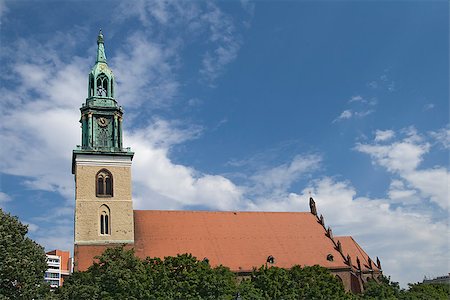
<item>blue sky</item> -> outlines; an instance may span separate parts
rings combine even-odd
[[[98,30],[103,28],[107,58],[117,80],[117,99],[125,110],[125,144],[136,152],[133,164],[133,199],[135,209],[193,209],[228,210],[307,211],[309,194],[315,198],[319,210],[336,235],[352,235],[373,258],[380,256],[385,274],[402,283],[421,281],[425,276],[445,275],[449,270],[449,98],[449,12],[448,1],[257,1],[195,2],[181,1],[101,1],[95,4],[84,1],[0,1],[1,27],[1,131],[1,183],[0,206],[30,225],[30,235],[49,250],[59,248],[72,250],[73,232],[74,183],[71,171],[71,150],[80,143],[79,108],[87,95],[87,75],[94,63]]]

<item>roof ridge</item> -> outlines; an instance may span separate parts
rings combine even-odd
[[[132,211],[143,212],[170,212],[174,213],[178,212],[187,213],[232,213],[237,214],[237,213],[241,214],[246,213],[253,213],[274,214],[308,214],[306,215],[312,214],[309,212],[305,212],[301,211],[297,212],[297,211],[294,212],[280,211],[237,211],[230,210],[228,211],[222,211],[200,210],[161,210],[157,209],[149,210],[143,210],[135,209]]]

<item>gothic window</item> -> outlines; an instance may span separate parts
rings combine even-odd
[[[97,96],[104,97],[108,96],[107,95],[108,83],[108,79],[105,74],[101,73],[97,78]]]
[[[111,92],[110,97],[114,97],[114,84],[113,86],[114,82],[113,78],[111,78]]]
[[[110,231],[111,226],[110,217],[110,211],[107,205],[102,205],[99,210],[99,215],[100,235],[110,235],[111,229]]]
[[[113,195],[113,180],[112,175],[108,170],[104,169],[102,169],[97,173],[96,180],[96,196],[99,197],[112,197]]]

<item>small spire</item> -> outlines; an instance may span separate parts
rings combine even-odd
[[[97,53],[97,57],[96,61],[97,63],[100,62],[106,63],[106,58],[104,46],[104,40],[102,30],[100,29],[97,40],[98,48]]]
[[[333,235],[332,230],[330,226],[328,226],[327,230],[327,234],[329,238],[333,240]]]
[[[358,270],[362,271],[360,270],[363,270],[361,268],[361,264],[358,256],[357,258],[357,262]]]
[[[342,245],[340,241],[338,239],[337,246],[337,250],[343,255]]]
[[[319,220],[320,224],[324,226],[325,228],[324,218],[322,214],[321,213]]]
[[[309,203],[310,207],[310,210],[312,214],[317,216],[317,211],[314,199],[311,196],[310,199]]]
[[[377,266],[380,270],[381,268],[381,263],[379,258],[377,256],[377,262],[376,260]]]
[[[351,258],[349,254],[347,256],[347,261],[350,267],[353,267],[352,264]]]
[[[369,269],[373,269],[372,265],[372,261],[370,257],[369,256],[368,261]]]

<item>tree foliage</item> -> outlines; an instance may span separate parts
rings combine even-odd
[[[409,284],[409,289],[402,295],[401,299],[408,300],[417,300],[421,299],[428,300],[441,300],[439,299],[445,300],[450,299],[450,284],[432,284],[418,283],[416,284]]]
[[[253,272],[251,279],[241,282],[240,293],[242,299],[282,299],[286,300],[293,299],[351,299],[352,295],[345,292],[343,285],[328,269],[319,266],[305,267],[295,266],[290,269],[284,269],[276,267],[272,267],[268,268],[264,266]]]
[[[60,299],[233,299],[236,288],[236,283],[233,272],[222,266],[211,268],[207,262],[199,261],[191,255],[186,254],[175,257],[167,257],[163,260],[156,258],[149,258],[141,260],[135,256],[133,250],[128,250],[120,248],[109,248],[99,257],[99,261],[92,266],[85,272],[74,273],[56,293]]]
[[[213,268],[205,261],[200,261],[191,255],[185,254],[174,257],[167,257],[163,260],[158,258],[148,258],[141,260],[135,256],[133,250],[128,250],[121,247],[108,249],[99,257],[97,262],[86,271],[73,274],[55,294],[61,299],[231,299],[236,299],[238,292],[240,299],[256,300],[263,299],[325,299],[333,298],[346,299],[352,296],[345,292],[341,282],[325,268],[317,266],[301,268],[296,266],[290,270],[274,267],[263,267],[253,272],[251,277],[239,281],[235,274],[225,267],[221,266]]]
[[[360,299],[379,299],[402,300],[437,300],[441,299],[443,300],[450,299],[450,285],[446,284],[429,284],[423,283],[409,284],[409,289],[405,290],[399,288],[399,283],[390,281],[390,277],[382,276],[380,282],[370,281],[366,283],[364,293],[360,295]]]
[[[28,231],[27,226],[22,224],[18,219],[5,212],[0,208],[0,299],[22,299],[45,298],[49,293],[50,287],[44,281],[44,274],[47,267],[44,249],[26,236]]]
[[[399,299],[401,291],[398,282],[391,282],[390,277],[381,276],[378,282],[374,280],[370,280],[366,282],[364,288],[364,292],[360,298],[363,299],[383,299],[392,300]]]

